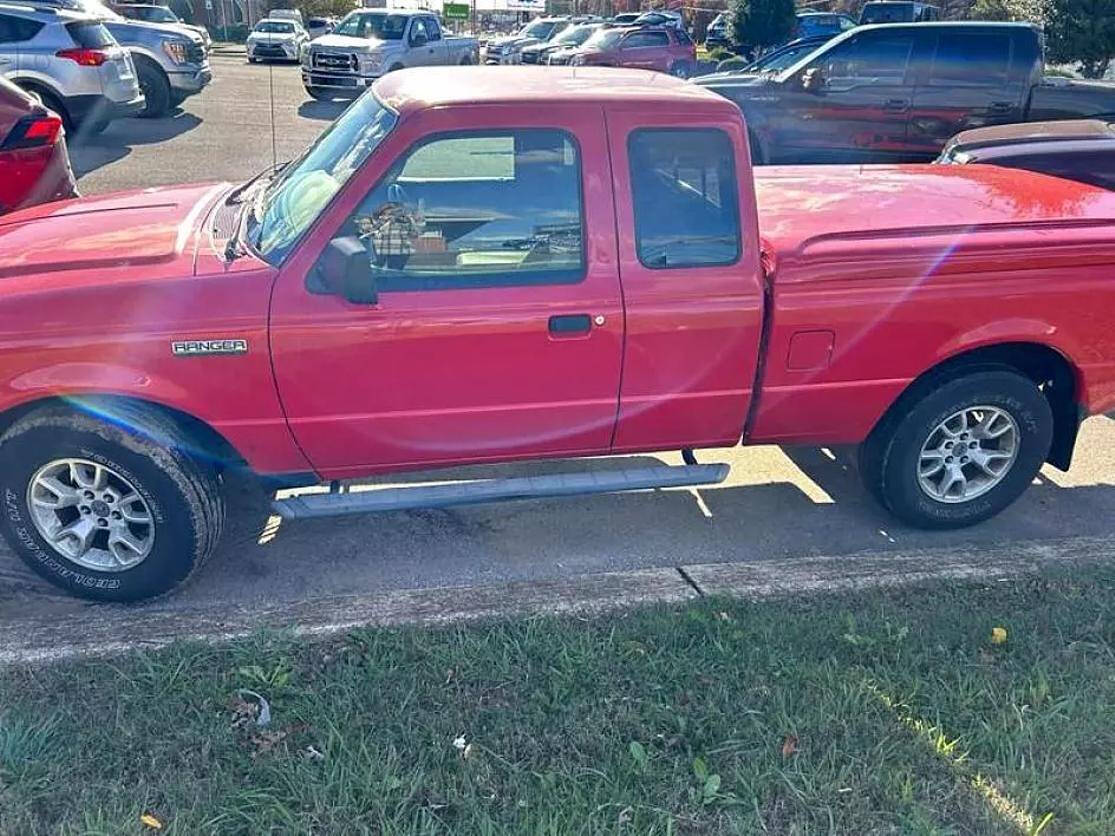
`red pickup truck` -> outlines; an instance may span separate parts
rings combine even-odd
[[[1115,407],[1115,284],[1115,194],[1089,185],[982,165],[768,169],[753,181],[745,126],[735,105],[709,91],[652,72],[574,68],[523,68],[510,86],[502,69],[476,68],[468,85],[455,84],[455,69],[425,68],[389,74],[355,103],[300,158],[242,185],[196,185],[85,198],[0,217],[0,482],[3,534],[29,565],[62,588],[96,599],[131,600],[167,591],[192,573],[214,550],[223,524],[222,473],[239,466],[290,485],[460,464],[683,449],[686,465],[294,496],[274,505],[287,518],[712,482],[725,478],[726,465],[697,463],[692,449],[759,443],[857,444],[865,484],[897,517],[915,526],[950,528],[985,520],[1019,497],[1044,461],[1067,468],[1082,417]]]

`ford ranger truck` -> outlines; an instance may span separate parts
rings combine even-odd
[[[757,74],[717,73],[695,80],[740,105],[748,124],[753,158],[760,163],[893,162],[933,160],[952,136],[967,129],[1000,124],[1092,117],[1115,121],[1115,84],[1043,76],[1042,32],[1029,23],[943,22],[859,26],[776,71]]]
[[[360,9],[350,13],[328,34],[313,39],[301,52],[302,78],[305,90],[313,98],[320,100],[357,96],[384,74],[408,67],[475,64],[479,62],[479,46],[476,38],[449,36],[442,32],[438,18],[433,13]],[[458,77],[453,83],[462,83]]]
[[[1086,184],[997,167],[932,165],[766,169],[753,179],[745,124],[733,103],[697,86],[645,70],[522,67],[511,86],[505,68],[478,68],[459,86],[455,67],[390,73],[352,104],[300,158],[236,186],[214,182],[91,197],[27,209],[0,217],[0,527],[14,550],[45,578],[74,593],[102,600],[136,600],[170,590],[200,568],[217,546],[225,514],[222,481],[235,468],[287,486],[469,464],[683,450],[684,465],[587,470],[350,492],[293,493],[273,506],[287,519],[723,481],[728,465],[698,462],[695,450],[742,444],[857,445],[865,488],[906,525],[948,529],[984,521],[1017,500],[1045,461],[1067,469],[1082,417],[1114,408],[1115,194]]]

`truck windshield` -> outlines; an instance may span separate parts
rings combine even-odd
[[[333,197],[370,156],[396,124],[397,116],[369,92],[348,108],[302,156],[285,167],[279,177],[246,209],[245,232],[247,240],[268,263],[278,266]]]
[[[402,40],[409,15],[401,14],[375,13],[354,13],[346,17],[334,30],[333,34],[344,35],[366,39],[393,40]]]
[[[553,43],[557,45],[579,45],[585,42],[599,26],[595,24],[588,25],[572,27],[564,31],[553,40]]]
[[[522,30],[521,35],[542,40],[548,39],[553,30],[558,26],[559,22],[555,21],[537,21],[528,25]],[[563,26],[565,22],[560,22]]]
[[[276,21],[262,21],[256,26],[254,31],[262,33],[283,33],[288,34],[294,32],[294,28],[293,23]]]
[[[597,31],[584,42],[585,48],[593,48],[606,49],[616,44],[627,30],[623,29],[602,29]]]

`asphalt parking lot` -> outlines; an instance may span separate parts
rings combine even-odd
[[[767,447],[703,452],[702,461],[730,461],[734,470],[726,483],[713,489],[667,491],[281,524],[268,513],[265,498],[238,488],[221,552],[192,585],[158,605],[165,609],[268,604],[418,587],[457,587],[629,569],[941,547],[976,550],[986,546],[1110,533],[1115,503],[1115,422],[1099,416],[1086,422],[1074,467],[1067,475],[1047,468],[1024,499],[992,522],[961,532],[925,533],[900,527],[864,494],[846,451]],[[72,154],[84,194],[189,181],[242,180],[272,163],[270,88],[274,89],[275,154],[280,161],[297,154],[343,109],[343,103],[316,103],[303,95],[297,66],[248,66],[242,58],[219,56],[214,59],[214,84],[167,119],[118,121],[93,141],[77,144]],[[0,552],[0,618],[77,610],[86,605],[59,596],[27,572],[5,547]],[[525,468],[517,466],[472,472],[518,474]]]

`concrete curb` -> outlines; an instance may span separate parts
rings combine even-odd
[[[598,614],[650,603],[679,603],[704,594],[760,599],[768,597],[899,586],[934,580],[1002,581],[1070,566],[1115,564],[1115,538],[1074,538],[979,549],[959,548],[792,558],[744,564],[702,564],[665,569],[595,574],[538,582],[521,582],[487,587],[405,590],[372,595],[304,601],[294,605],[176,610],[157,604],[134,606],[86,606],[80,613],[0,624],[0,665],[108,655],[165,646],[181,639],[220,643],[264,629],[290,629],[299,636],[325,635],[364,626],[440,625],[470,621],[568,613]]]

